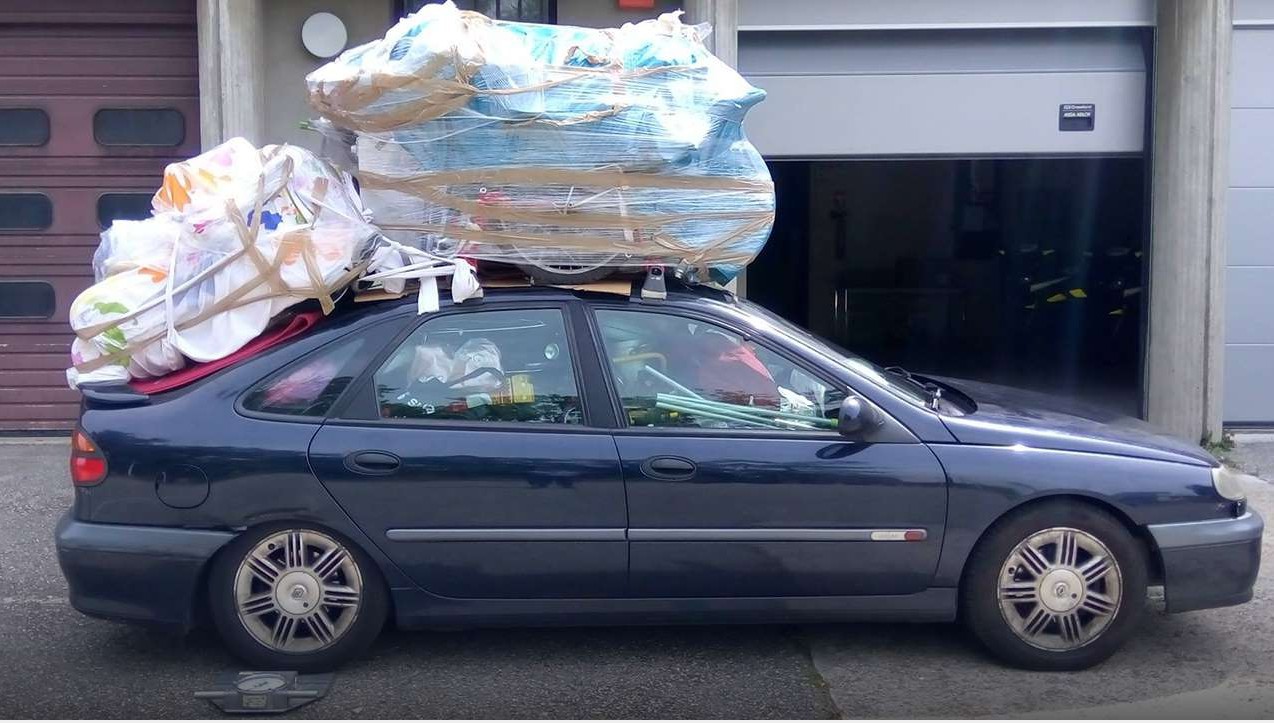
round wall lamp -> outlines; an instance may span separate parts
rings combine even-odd
[[[306,19],[301,30],[302,42],[307,51],[318,58],[331,58],[340,53],[345,47],[348,38],[345,24],[335,15],[328,12],[318,12]]]

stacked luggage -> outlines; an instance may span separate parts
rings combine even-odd
[[[609,269],[653,265],[696,268],[715,281],[726,282],[757,254],[768,236],[774,212],[773,187],[764,161],[742,133],[742,117],[765,95],[706,50],[701,40],[707,28],[683,25],[675,14],[607,30],[496,21],[448,4],[430,4],[396,24],[382,39],[351,50],[307,76],[311,104],[328,122],[357,134],[357,176],[374,221],[392,238],[439,255],[508,262],[531,267],[540,278],[558,280],[605,275]]]
[[[454,301],[481,294],[471,262],[515,263],[545,282],[590,281],[626,268],[673,268],[689,279],[725,283],[755,257],[768,237],[774,214],[774,190],[765,163],[742,133],[743,116],[765,95],[704,49],[705,26],[683,26],[677,14],[606,30],[495,21],[447,3],[428,5],[397,23],[382,39],[351,49],[306,78],[312,104],[329,130],[355,148],[357,182],[337,164],[290,146],[257,147],[236,138],[167,170],[150,219],[116,222],[104,232],[94,262],[96,281],[71,306],[73,342],[69,385],[157,377],[194,362],[223,359],[263,332],[284,310],[314,299],[326,313],[353,282],[401,293],[406,279],[420,279],[420,312],[437,309],[438,277],[449,277]]]

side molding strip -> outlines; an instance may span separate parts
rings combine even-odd
[[[507,542],[540,541],[566,542],[575,541],[626,541],[625,530],[620,528],[460,528],[456,529],[388,529],[385,534],[389,540],[397,542],[457,542],[502,541]]]
[[[629,539],[633,541],[750,541],[757,542],[780,541],[809,541],[813,542],[834,541],[924,541],[928,533],[922,529],[832,529],[776,528],[742,529],[652,528],[650,529],[629,529]]]
[[[872,542],[913,542],[927,540],[927,531],[923,529],[824,529],[802,528],[715,529],[711,528],[640,528],[625,530],[621,528],[478,528],[432,529],[399,528],[386,530],[386,538],[396,542],[580,542],[613,541],[704,542],[719,541],[746,542],[834,542],[849,541]]]

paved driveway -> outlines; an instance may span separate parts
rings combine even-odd
[[[1041,674],[1010,670],[990,662],[955,625],[875,625],[561,629],[440,633],[397,633],[383,636],[369,658],[341,671],[328,697],[297,712],[312,717],[679,717],[991,716],[1062,710],[1077,716],[1274,715],[1274,587],[1267,563],[1252,605],[1175,616],[1153,615],[1127,650],[1096,670],[1077,674]],[[72,496],[65,473],[66,442],[0,442],[0,596],[0,717],[206,717],[215,711],[191,695],[236,665],[207,632],[182,637],[86,618],[69,609],[52,547],[51,529]],[[1263,484],[1251,488],[1252,503],[1269,517],[1274,510],[1274,488]],[[1265,559],[1274,559],[1274,536],[1267,536]]]

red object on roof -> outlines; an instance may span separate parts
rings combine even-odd
[[[130,387],[138,393],[153,394],[168,391],[187,385],[239,362],[307,331],[316,325],[323,316],[320,311],[307,311],[296,314],[286,322],[266,331],[233,353],[223,358],[208,362],[192,364],[182,369],[161,377],[130,382]]]

